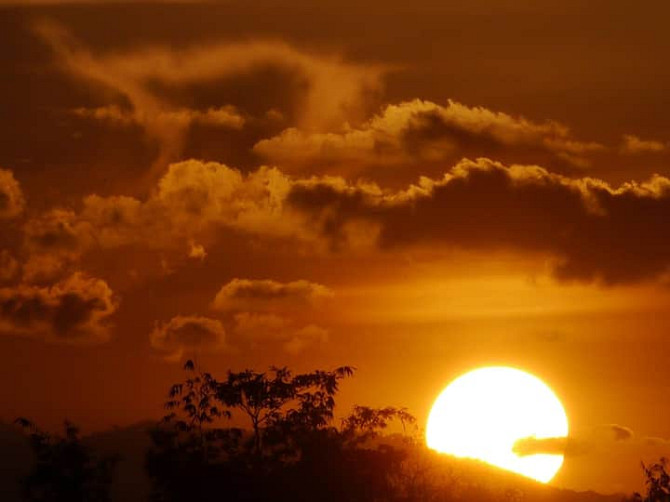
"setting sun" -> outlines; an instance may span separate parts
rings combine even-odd
[[[477,459],[501,468],[518,473],[542,482],[550,481],[563,464],[563,455],[542,453],[522,456],[514,452],[514,446],[517,441],[528,438],[560,438],[568,435],[568,421],[562,404],[550,388],[539,379],[523,371],[507,367],[488,367],[472,371],[456,379],[442,392],[435,402],[428,419],[426,435],[428,446],[435,450],[456,456]]]
[[[670,136],[669,1],[574,0],[0,0],[0,381],[0,502],[63,500],[210,502],[424,502],[437,501],[612,502],[653,499],[659,490],[670,494],[670,363]]]

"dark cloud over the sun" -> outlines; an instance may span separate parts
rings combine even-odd
[[[596,449],[607,450],[617,447],[619,443],[630,444],[635,436],[630,428],[617,424],[602,424],[587,433],[574,436],[541,438],[531,437],[523,438],[515,442],[513,450],[517,455],[522,456],[541,454],[547,454],[564,455],[568,457],[583,456]],[[650,438],[642,438],[640,442],[648,444]]]

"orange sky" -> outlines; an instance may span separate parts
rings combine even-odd
[[[639,461],[670,454],[670,405],[663,396],[670,373],[665,356],[670,325],[670,236],[670,135],[666,23],[670,10],[666,2],[582,1],[470,1],[361,2],[263,1],[198,3],[32,2],[30,7],[0,1],[0,333],[3,421],[23,414],[51,427],[66,416],[91,431],[160,416],[165,389],[181,375],[179,362],[195,354],[212,372],[286,364],[298,370],[353,364],[358,376],[343,387],[342,411],[354,403],[408,406],[423,422],[438,391],[459,374],[485,364],[510,364],[534,373],[554,388],[567,409],[574,443],[555,485],[609,492],[640,490]]]

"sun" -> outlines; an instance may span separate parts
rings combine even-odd
[[[538,378],[526,372],[511,367],[487,367],[474,370],[456,379],[439,395],[432,408],[428,419],[426,431],[427,446],[435,450],[456,456],[477,459],[493,465],[546,483],[552,479],[563,463],[563,454],[536,454],[521,456],[512,451],[516,441],[526,438],[557,438],[566,437],[568,433],[568,420],[561,402],[550,388]]]

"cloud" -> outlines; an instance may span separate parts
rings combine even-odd
[[[323,302],[333,296],[333,291],[323,285],[305,280],[300,280],[284,283],[273,280],[256,280],[235,278],[220,289],[211,305],[213,309],[223,313],[231,322],[236,339],[243,345],[257,346],[280,347],[287,353],[295,355],[312,346],[328,342],[329,334],[327,329],[306,320],[310,317]]]
[[[80,221],[76,213],[73,211],[61,209],[53,209],[41,214],[37,217],[32,218],[27,221],[24,227],[25,244],[28,248],[40,251],[50,252],[71,252],[77,249],[80,245],[81,236]]]
[[[328,288],[322,285],[304,280],[282,283],[272,280],[253,280],[236,278],[223,286],[217,294],[212,304],[213,308],[220,311],[251,310],[260,310],[291,309],[309,307],[322,300],[333,296],[333,292]]]
[[[387,250],[423,245],[479,250],[509,249],[529,253],[542,253],[556,258],[553,270],[556,277],[565,280],[601,281],[608,284],[654,279],[667,272],[670,264],[670,239],[665,228],[670,212],[670,180],[657,175],[645,183],[627,183],[615,188],[600,180],[589,178],[568,178],[535,166],[507,166],[485,159],[462,161],[441,179],[421,178],[420,182],[404,190],[383,192],[377,186],[351,185],[340,179],[313,178],[294,182],[286,202],[309,219],[310,230],[328,240],[334,249],[346,249],[352,239],[351,225],[366,225],[376,232],[375,246]]]
[[[595,429],[598,434],[604,434],[606,438],[610,438],[616,441],[626,441],[631,440],[634,436],[633,431],[629,428],[621,425],[615,424],[602,424]]]
[[[18,182],[14,177],[12,171],[0,168],[0,220],[5,219],[11,219],[20,215],[23,211],[25,204],[23,193]]]
[[[234,129],[239,129],[243,127],[245,120],[232,105],[217,108],[213,107],[204,110],[197,110],[185,108],[177,108],[170,110],[159,111],[153,114],[136,110],[125,110],[116,105],[109,105],[95,108],[78,108],[73,111],[76,116],[123,125],[139,124],[145,127],[148,131],[152,131],[159,138],[163,135],[159,133],[160,128],[184,130],[194,123],[216,126]]]
[[[440,178],[420,177],[419,182],[396,189],[384,189],[373,183],[352,182],[334,176],[291,177],[274,168],[262,167],[246,175],[220,163],[191,160],[170,165],[150,196],[144,201],[130,197],[86,197],[80,210],[55,209],[32,218],[25,223],[25,248],[28,256],[23,266],[24,277],[59,277],[71,270],[82,256],[93,249],[115,249],[126,245],[183,254],[190,242],[206,242],[213,247],[222,229],[260,239],[281,239],[309,252],[389,252],[415,247],[485,251],[505,250],[548,257],[552,271],[559,280],[600,281],[606,285],[659,279],[670,270],[670,241],[665,228],[670,212],[670,179],[661,176],[615,186],[594,178],[573,178],[557,174],[538,166],[506,165],[486,159],[462,160]],[[270,305],[279,298],[306,299],[313,291],[307,282],[298,285],[242,280],[225,286],[215,304],[222,309],[256,310],[249,303]]]
[[[160,89],[183,89],[193,85],[246,76],[267,68],[277,68],[293,73],[296,89],[302,97],[298,111],[300,126],[312,129],[323,129],[342,122],[365,107],[366,98],[380,88],[382,76],[386,70],[379,66],[347,63],[336,55],[317,55],[299,50],[283,42],[269,41],[213,43],[180,50],[155,46],[132,50],[124,53],[100,54],[91,52],[61,26],[52,22],[42,21],[35,26],[35,30],[50,46],[63,70],[78,77],[98,82],[108,89],[113,89],[131,103],[129,111],[121,111],[117,106],[79,112],[91,116],[112,119],[122,122],[134,121],[143,125],[148,135],[160,144],[161,151],[154,170],[161,169],[170,161],[177,160],[183,148],[187,128],[194,120],[210,122],[223,116],[226,126],[241,127],[242,118],[231,108],[204,111],[186,110],[167,97],[170,93],[161,93]]]
[[[71,267],[75,266],[84,251],[92,246],[94,238],[91,232],[86,230],[85,226],[74,211],[62,209],[53,209],[28,219],[23,226],[23,246],[25,263],[23,265],[23,280],[32,283],[48,283],[63,277]]]
[[[0,283],[9,282],[11,281],[18,275],[20,267],[19,263],[13,255],[9,251],[5,249],[5,250],[0,251]]]
[[[24,280],[31,282],[48,282],[63,276],[77,264],[90,251],[137,247],[151,250],[183,253],[186,246],[190,257],[203,259],[204,246],[195,243],[202,237],[214,235],[222,228],[258,235],[282,237],[294,235],[301,228],[283,208],[282,204],[290,188],[290,180],[275,169],[262,168],[245,176],[239,171],[214,162],[209,163],[192,160],[170,165],[147,200],[124,196],[103,197],[95,194],[85,197],[77,210],[58,208],[34,215],[25,222],[23,229]]]
[[[22,336],[42,339],[48,342],[76,344],[98,343],[108,341],[110,334],[109,317],[118,309],[118,301],[105,281],[87,276],[82,273],[76,273],[68,278],[49,287],[41,287],[22,284],[14,287],[0,288],[0,334]]]
[[[313,345],[327,342],[329,338],[329,334],[327,330],[317,325],[308,325],[291,333],[290,337],[284,344],[284,349],[290,354],[296,354],[300,353],[308,347]]]
[[[202,261],[206,258],[207,254],[206,250],[203,245],[193,242],[189,242],[189,252],[188,254],[189,258],[196,259]]]
[[[241,337],[241,341],[257,344],[268,344],[279,343],[286,352],[293,355],[300,353],[311,346],[322,344],[327,342],[329,338],[328,330],[313,323],[296,329],[293,321],[285,317],[269,313],[239,312],[234,315],[234,332]]]
[[[551,454],[571,456],[580,456],[591,452],[595,449],[611,450],[617,443],[631,442],[635,435],[630,428],[616,424],[601,424],[587,433],[575,436],[543,438],[529,437],[516,441],[513,447],[513,451],[520,456],[539,454]],[[651,444],[648,438],[644,438],[643,443]]]
[[[150,343],[153,348],[165,354],[168,360],[179,360],[186,351],[218,352],[226,348],[226,334],[223,324],[218,320],[197,316],[175,316],[166,323],[158,323],[150,335]]]
[[[643,140],[634,135],[624,135],[622,139],[622,143],[620,147],[620,153],[631,155],[647,153],[656,153],[665,151],[667,149],[667,145],[661,142],[654,140]]]
[[[169,218],[172,228],[181,232],[188,232],[215,224],[266,234],[281,234],[292,231],[281,223],[282,202],[289,189],[290,181],[276,169],[261,168],[245,177],[239,171],[214,162],[206,163],[192,160],[171,165],[159,182],[157,193],[147,206],[147,209],[161,211]]]
[[[645,445],[652,446],[666,446],[670,445],[670,440],[663,438],[651,436],[648,436],[643,438],[643,442]]]
[[[585,155],[605,149],[602,145],[592,142],[584,142],[574,139],[566,126],[552,121],[539,123],[480,107],[470,107],[451,100],[444,106],[418,99],[386,107],[377,115],[357,128],[347,126],[343,132],[313,132],[290,128],[273,138],[261,140],[254,147],[254,151],[270,161],[288,169],[310,170],[335,166],[351,171],[353,166],[363,167],[389,168],[405,165],[414,167],[418,164],[425,168],[425,163],[443,163],[474,154],[478,156],[495,154],[499,159],[511,155],[512,160],[518,160],[520,154],[538,154],[582,167],[587,163]]]
[[[289,325],[289,321],[284,317],[275,314],[246,312],[239,312],[234,315],[235,327],[235,331],[246,339],[255,340],[264,340],[281,338],[283,333]]]
[[[583,455],[588,452],[589,448],[587,443],[573,438],[565,437],[540,438],[532,437],[528,437],[516,441],[513,446],[513,452],[519,456],[525,456],[541,454],[573,456]]]

